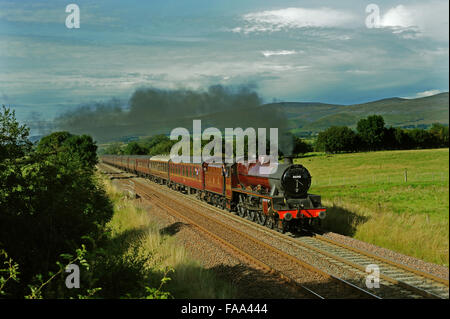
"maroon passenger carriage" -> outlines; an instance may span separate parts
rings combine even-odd
[[[299,164],[293,164],[289,158],[285,159],[286,163],[276,164],[258,162],[252,163],[245,161],[241,163],[223,164],[209,162],[193,163],[175,163],[167,156],[131,156],[103,155],[100,159],[106,163],[148,178],[157,183],[164,184],[173,189],[189,194],[196,194],[199,199],[271,228],[281,231],[294,230],[319,224],[326,214],[326,209],[321,206],[321,196],[308,193],[311,183],[311,176],[306,168]]]

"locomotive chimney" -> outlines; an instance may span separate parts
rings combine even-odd
[[[289,164],[292,165],[293,163],[293,157],[295,156],[291,155],[286,155],[284,158],[284,162],[285,164]]]

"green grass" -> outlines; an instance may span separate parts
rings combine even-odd
[[[135,287],[158,287],[163,276],[167,269],[175,270],[168,273],[169,280],[161,290],[170,292],[173,297],[178,298],[234,298],[235,288],[229,283],[219,279],[213,271],[206,269],[197,261],[191,258],[182,244],[174,237],[169,234],[165,234],[161,225],[156,222],[149,211],[140,208],[135,201],[126,197],[109,181],[105,180],[105,188],[114,205],[114,214],[108,225],[109,239],[105,249],[107,262],[101,262],[101,273],[109,274],[107,278],[99,278],[99,286],[108,282],[102,290],[105,298],[114,298],[126,296],[134,298],[143,298],[142,291]]]
[[[295,163],[301,163],[307,167],[313,177],[311,192],[322,195],[323,202],[328,208],[329,213],[324,225],[326,229],[340,233],[431,262],[448,266],[449,262],[449,149],[435,149],[433,150],[390,151],[332,155],[317,153],[307,154],[306,158],[296,159]],[[408,177],[405,183],[405,168]]]

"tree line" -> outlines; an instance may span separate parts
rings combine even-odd
[[[124,144],[116,142],[109,145],[100,151],[99,154],[122,155],[150,155],[150,156],[166,154],[170,154],[171,148],[177,141],[172,140],[167,136],[162,134],[146,138],[139,141],[134,141]],[[289,155],[293,154],[298,155],[304,154],[313,151],[313,146],[310,144],[292,134],[288,134],[282,138],[287,140],[291,150]],[[248,139],[246,137],[244,143],[244,156],[248,156]],[[270,154],[270,141],[266,141],[266,154]],[[201,140],[202,149],[211,140]],[[236,156],[236,138],[233,142],[233,152]],[[193,152],[193,141],[191,136],[190,142],[191,150],[191,155]],[[225,153],[223,138],[221,143],[223,146],[222,152]],[[279,154],[284,155],[280,149]],[[257,138],[256,141],[258,143]]]
[[[449,147],[449,127],[435,122],[429,129],[406,129],[390,127],[386,127],[383,117],[379,115],[373,115],[362,119],[357,122],[356,131],[346,126],[333,126],[319,133],[314,146],[314,150],[330,153],[356,152],[367,151],[392,150],[419,149]]]
[[[357,121],[356,131],[346,126],[333,126],[319,133],[316,140],[310,143],[291,134],[280,137],[284,142],[288,141],[290,154],[284,154],[280,148],[279,155],[290,155],[301,156],[306,153],[314,151],[332,153],[358,152],[367,151],[440,148],[449,146],[449,127],[435,122],[429,129],[409,129],[386,127],[384,119],[381,115],[372,115]],[[169,154],[172,147],[177,141],[170,140],[167,135],[157,135],[148,138],[123,144],[115,142],[109,145],[100,152],[101,154],[124,155],[154,155]],[[244,155],[248,155],[248,142],[245,138]],[[270,145],[268,140],[266,154],[270,153]],[[202,148],[210,141],[202,140]],[[236,141],[234,141],[233,150],[235,156],[236,148]],[[193,144],[191,137],[191,153]]]

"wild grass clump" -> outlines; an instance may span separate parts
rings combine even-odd
[[[114,214],[108,225],[109,235],[102,261],[97,264],[101,273],[105,275],[98,279],[105,286],[102,291],[102,297],[114,298],[118,296],[137,298],[144,296],[149,287],[159,287],[163,278],[169,278],[165,282],[162,289],[175,298],[232,298],[234,293],[233,289],[229,284],[222,281],[211,271],[203,268],[199,262],[191,258],[185,248],[169,233],[165,233],[162,226],[157,223],[152,217],[151,212],[140,208],[136,201],[123,195],[110,181],[105,182],[105,188],[114,205]]]

